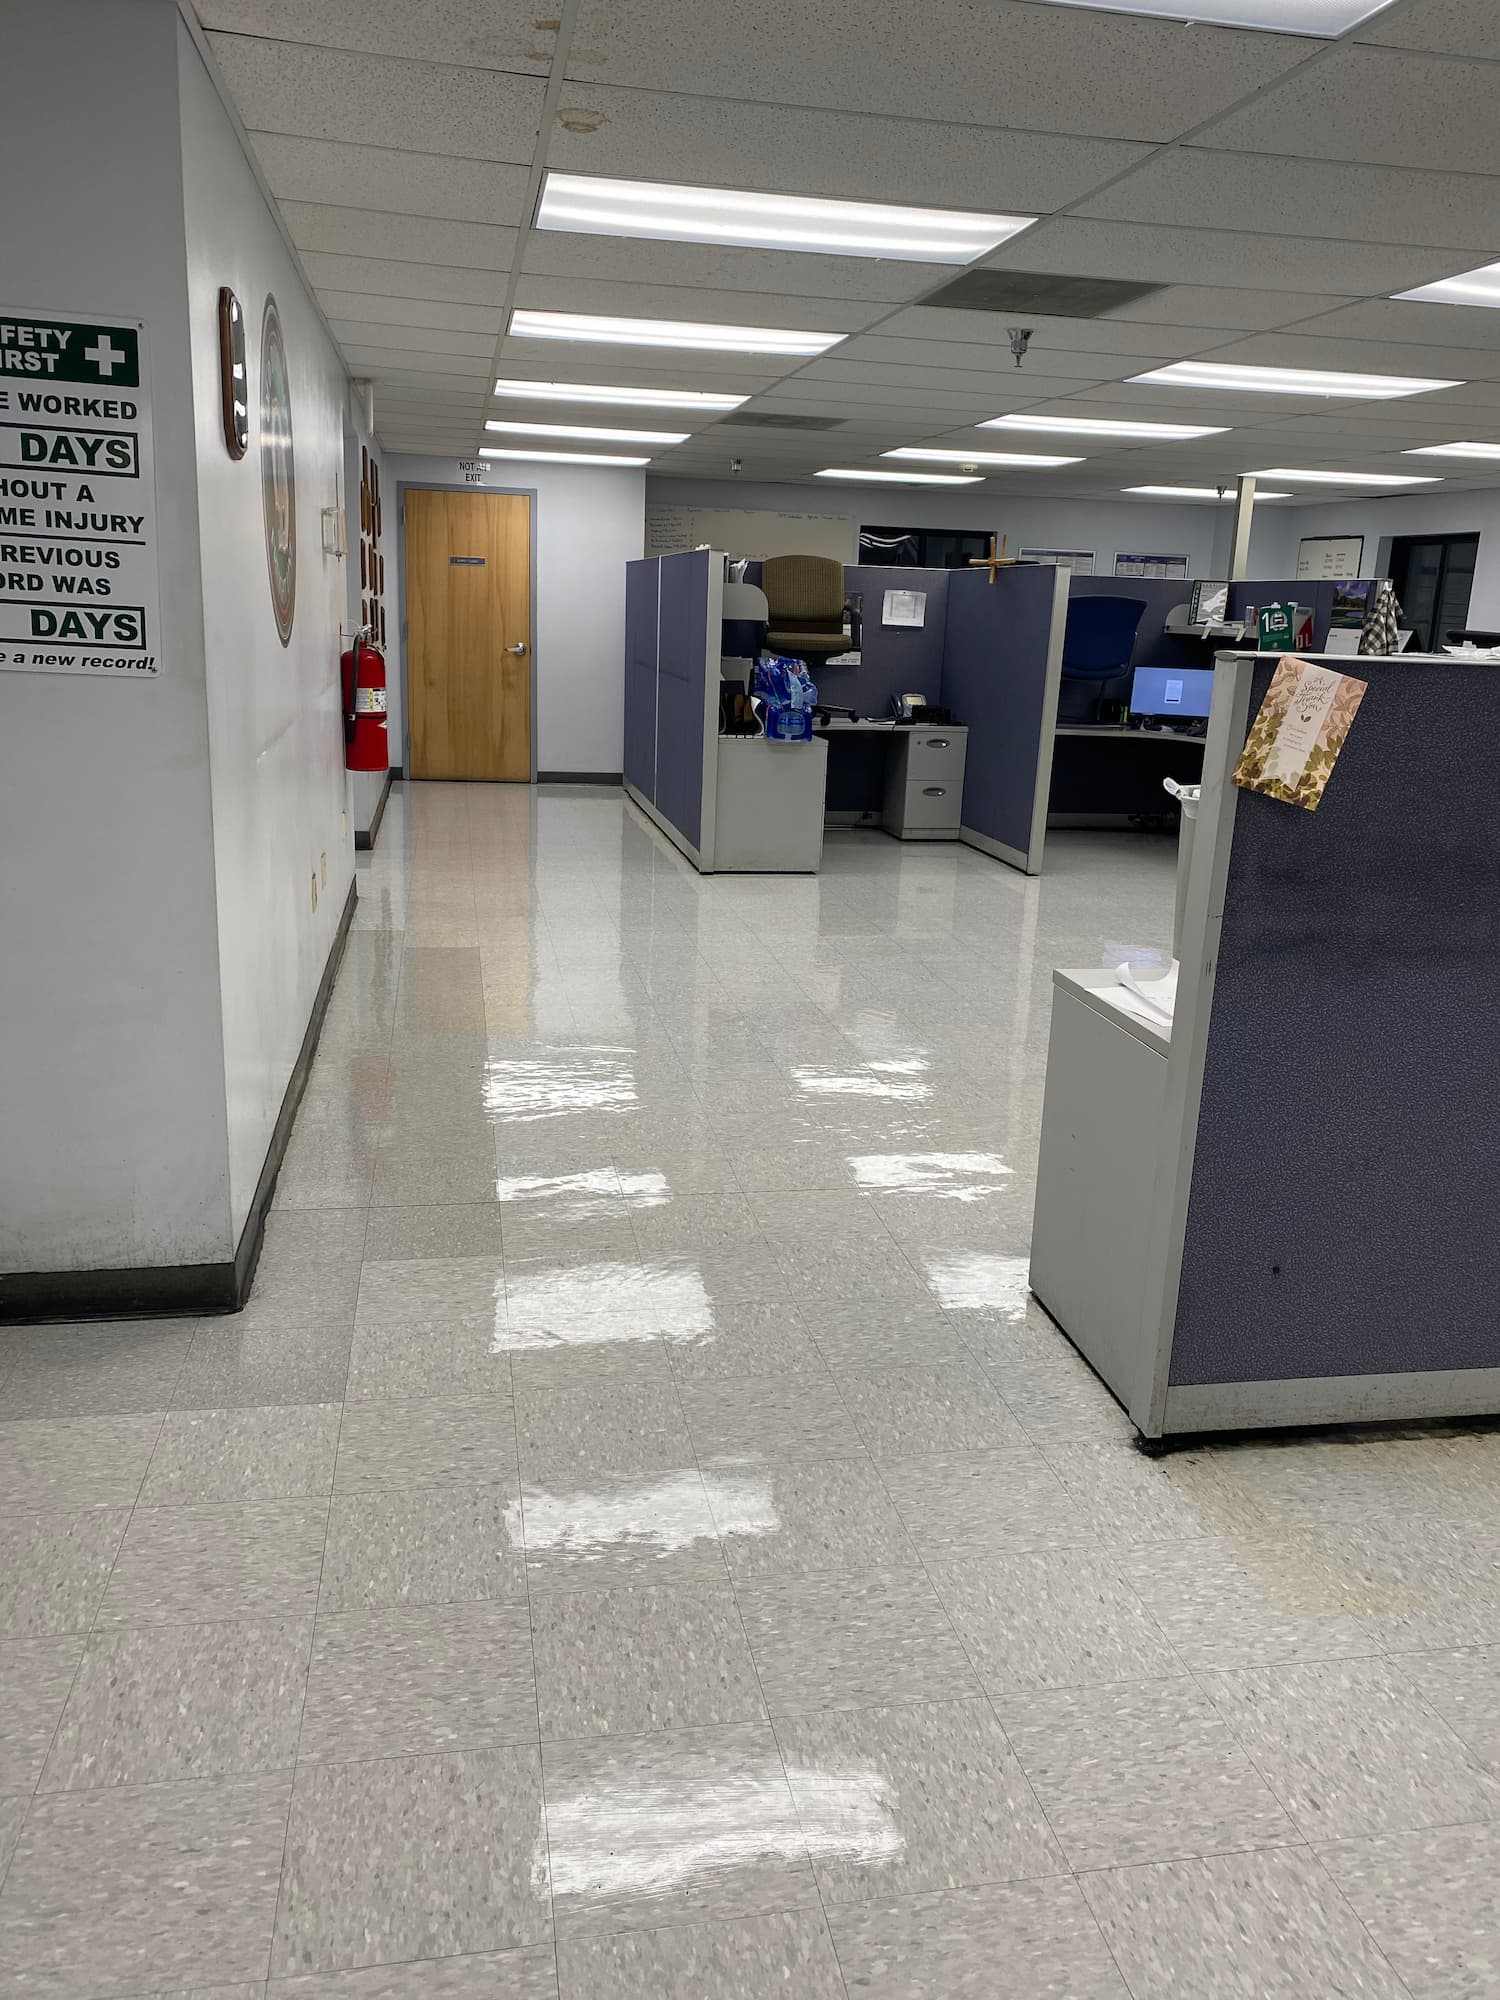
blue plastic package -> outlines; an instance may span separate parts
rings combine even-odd
[[[811,741],[813,734],[812,710],[818,696],[803,660],[788,656],[763,655],[756,663],[753,674],[753,691],[765,704],[764,730],[767,739],[784,742]]]

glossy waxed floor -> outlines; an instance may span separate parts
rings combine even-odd
[[[1480,1433],[1251,1443],[1146,1460],[1114,1402],[1027,1297],[1024,1279],[1052,966],[1159,957],[1169,938],[1171,843],[1122,835],[1054,835],[1041,883],[959,847],[832,834],[819,879],[701,879],[612,792],[431,786],[393,795],[277,1196],[251,1305],[237,1318],[0,1332],[0,1992],[65,2000],[207,1993],[222,2000],[1178,2000],[1471,1999],[1500,1993],[1500,1437]]]

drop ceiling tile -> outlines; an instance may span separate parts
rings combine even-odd
[[[529,166],[457,158],[440,154],[309,138],[255,129],[248,133],[270,188],[279,201],[321,203],[489,224],[518,224],[523,217]]]
[[[734,186],[835,197],[953,206],[1023,214],[1047,212],[1070,203],[1150,153],[1145,144],[868,114],[850,108],[814,111],[788,103],[779,87],[774,102],[737,103],[710,98],[613,88],[596,84],[569,86],[548,146],[548,166],[564,171]],[[595,132],[569,132],[562,120],[579,109],[602,120]]]
[[[341,345],[395,350],[432,355],[465,356],[486,364],[493,354],[498,336],[498,326],[494,334],[451,331],[439,328],[339,319],[329,322]]]
[[[1242,231],[1249,219],[1261,233],[1484,250],[1495,242],[1496,182],[1487,174],[1414,171],[1336,161],[1267,157],[1263,152],[1217,151],[1201,143],[1161,152],[1080,206],[1081,215],[1129,221]]]
[[[1371,299],[1349,304],[1296,325],[1296,332],[1355,340],[1404,341],[1425,347],[1446,347],[1478,353],[1492,352],[1500,347],[1500,310],[1387,299]],[[1421,372],[1449,372],[1439,368]]]
[[[461,392],[486,379],[490,372],[489,366],[476,358],[446,354],[428,354],[407,349],[340,341],[340,347],[353,373],[399,384],[455,388]]]
[[[1368,21],[1356,34],[1357,41],[1475,58],[1500,59],[1500,15],[1492,0],[1416,0],[1414,5]]]
[[[1222,330],[1179,325],[1168,347],[1160,326],[1139,327],[1117,318],[1081,319],[1026,313],[1023,321],[1033,331],[1032,352],[1067,353],[1081,357],[1090,353],[1146,357],[1195,352],[1199,347],[1223,340]],[[1010,367],[1009,336],[1015,313],[978,312],[919,305],[894,313],[882,323],[875,338],[908,346],[913,359],[925,358],[921,350],[946,345],[961,345],[974,352],[974,365],[979,365],[979,353],[987,352]]]
[[[750,365],[762,357],[746,357],[685,350],[677,351],[530,338],[506,334],[502,349],[504,365],[498,372],[517,378],[608,385],[666,386],[749,394],[781,378],[783,367]]]
[[[492,350],[499,336],[501,315],[496,308],[323,289],[318,287],[318,300],[331,321],[381,322],[394,326],[441,328],[455,332],[486,333]]]
[[[555,49],[555,35],[537,28],[533,0],[427,0],[417,9],[407,0],[196,0],[196,12],[206,30],[469,67],[546,75]]]
[[[376,131],[384,144],[421,153],[452,153],[468,159],[530,162],[535,149],[545,86],[541,79],[235,36],[211,35],[212,51],[246,128],[363,143]]]
[[[396,259],[355,257],[322,252],[303,251],[301,260],[309,278],[318,289],[365,294],[386,299],[482,308],[499,308],[504,301],[507,282],[506,273],[475,270],[462,266],[424,264]]]
[[[1292,323],[1348,303],[1343,294],[1263,291],[1241,287],[1172,284],[1108,315],[1102,324],[1130,323],[1141,326],[1197,327],[1221,333],[1264,330]]]
[[[522,275],[517,283],[515,305],[555,311],[844,333],[866,327],[883,317],[887,307],[875,302],[795,298],[754,292],[699,292],[688,288],[619,281],[614,282]]]
[[[1301,76],[1282,81],[1250,107],[1211,124],[1197,137],[1199,143],[1250,152],[1473,173],[1493,172],[1496,164],[1494,134],[1497,76],[1489,66],[1366,46],[1345,45]]]
[[[834,361],[830,358],[813,365],[800,379],[821,387],[843,382],[874,390],[887,388],[920,394],[933,386],[933,371],[919,367]],[[951,369],[942,371],[942,388],[950,393],[977,395],[993,400],[997,393],[996,382],[1005,380],[997,373]],[[1028,378],[1037,393],[1059,394],[1079,387],[1086,377],[1037,374]]]
[[[639,240],[535,230],[527,236],[523,268],[527,275],[601,282],[630,282],[678,288],[898,303],[920,295],[954,276],[950,266],[731,247]]]
[[[490,271],[508,271],[515,252],[517,230],[389,213],[359,208],[284,201],[279,206],[298,250],[418,263],[467,264]]]
[[[1396,291],[1452,273],[1452,253],[1401,246],[1150,225],[1064,217],[1051,219],[986,260],[989,267],[1120,278],[1167,284],[1251,285],[1278,291],[1303,289],[1361,294]]]
[[[675,91],[709,98],[811,106],[1034,130],[1156,140],[1174,137],[1293,67],[1321,45],[1290,38],[998,0],[978,9],[970,0],[929,0],[920,8],[894,13],[886,0],[844,0],[814,34],[803,0],[767,0],[750,19],[734,0],[654,0],[650,6],[622,7],[614,0],[584,0],[567,68],[570,79],[651,89],[669,75]]]
[[[1023,369],[1018,371],[1008,349],[955,342],[889,339],[874,334],[849,341],[836,358],[848,362],[864,362],[917,369],[936,368],[991,382],[1028,371],[1051,377],[1094,381],[1153,364],[1153,360],[1137,356],[1106,356],[1066,349],[1053,349],[1034,339]]]

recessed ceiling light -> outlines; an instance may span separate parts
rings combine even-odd
[[[985,421],[976,427],[1164,442],[1188,440],[1227,433],[1227,427],[1182,425],[1156,422],[1012,414]]]
[[[1013,453],[903,447],[884,451],[881,457],[1021,468],[1052,468],[1086,462],[1079,457],[1024,453]]]
[[[622,467],[641,467],[651,462],[648,457],[522,449],[481,447],[480,457],[510,460],[536,460],[585,465],[602,465]]]
[[[1209,25],[1245,28],[1321,37],[1335,37],[1383,12],[1394,0],[1192,0],[1190,5],[1184,0],[1055,0],[1055,4],[1087,7],[1100,11],[1120,12]]]
[[[846,335],[771,328],[581,314],[516,308],[512,313],[508,332],[517,337],[577,341],[599,344],[645,346],[796,356],[819,355],[842,341]]]
[[[1447,444],[1416,448],[1408,448],[1404,455],[1434,456],[1487,461],[1500,460],[1500,444],[1462,441],[1456,441]]]
[[[669,446],[686,441],[690,434],[620,428],[582,426],[487,419],[485,430],[507,434],[618,443],[641,443]]]
[[[1397,475],[1283,467],[1259,470],[1245,475],[1258,479],[1273,479],[1298,484],[1359,485],[1382,487],[1441,482],[1440,477],[1429,475]]]
[[[748,394],[732,394],[716,392],[625,387],[606,385],[525,381],[511,378],[499,378],[493,391],[495,398],[586,403],[627,407],[677,408],[707,411],[729,411],[739,407],[750,399]]]
[[[982,482],[982,475],[955,475],[949,474],[827,468],[814,473],[814,477],[855,482],[915,484],[924,485],[962,485]]]
[[[968,264],[1012,238],[1035,221],[1036,217],[975,213],[585,176],[547,172],[536,214],[536,227],[549,230],[949,264]]]
[[[1487,308],[1500,307],[1500,262],[1487,265],[1393,295],[1398,300],[1442,303]]]
[[[1210,501],[1228,503],[1237,499],[1236,489],[1232,487],[1222,491],[1216,488],[1149,484],[1128,487],[1121,490],[1128,494],[1173,499]],[[1274,492],[1257,492],[1255,500],[1280,500],[1292,497],[1290,493]]]
[[[1180,361],[1127,379],[1133,383],[1230,391],[1270,393],[1292,396],[1314,396],[1391,399],[1460,386],[1460,382],[1445,379],[1391,376],[1193,361]]]

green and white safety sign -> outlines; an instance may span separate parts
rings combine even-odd
[[[120,679],[152,679],[161,671],[154,473],[145,329],[140,322],[83,321],[0,308],[0,670],[105,675]]]

